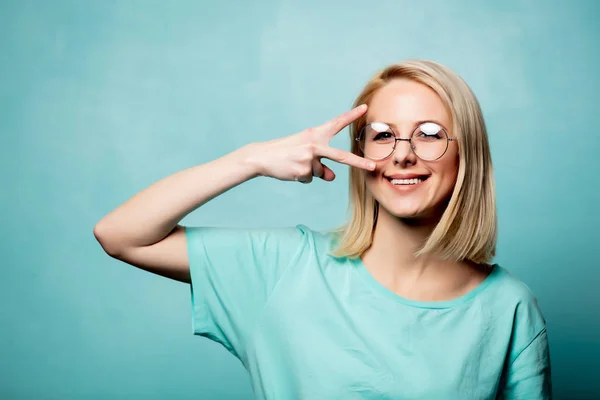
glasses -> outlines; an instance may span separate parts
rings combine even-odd
[[[418,158],[427,161],[434,161],[442,157],[447,150],[449,141],[457,141],[453,138],[449,138],[444,128],[437,124],[432,122],[421,123],[413,132],[410,138],[399,138],[388,124],[380,122],[371,122],[366,125],[355,140],[359,143],[361,149],[365,157],[375,161],[386,159],[395,151],[397,141],[408,141],[411,149]]]

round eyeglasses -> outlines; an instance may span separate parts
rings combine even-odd
[[[413,132],[410,138],[403,138],[397,137],[395,133],[388,124],[381,122],[372,122],[365,125],[355,140],[359,142],[360,148],[366,158],[377,161],[385,159],[392,155],[396,147],[397,141],[408,141],[411,149],[418,158],[427,161],[434,161],[442,157],[447,150],[449,141],[456,141],[456,138],[449,138],[444,128],[436,123],[430,122],[426,122],[419,125]]]

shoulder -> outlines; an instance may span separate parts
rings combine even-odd
[[[494,314],[504,316],[512,319],[516,329],[529,331],[527,335],[534,336],[546,328],[546,322],[539,305],[537,297],[526,283],[516,277],[505,268],[495,263],[493,281],[488,290],[487,298],[490,309],[494,310]]]
[[[526,303],[537,303],[537,299],[530,287],[523,281],[515,276],[508,270],[502,266],[495,264],[494,267],[496,275],[496,290],[509,301],[514,301]]]
[[[540,308],[537,298],[527,284],[516,277],[504,268],[495,264],[497,278],[491,286],[487,305],[491,311],[491,316],[498,324],[498,333],[504,337],[510,337],[507,358],[508,365],[515,365],[516,360],[520,358],[518,370],[512,371],[509,379],[517,379],[515,374],[525,373],[530,364],[536,368],[544,368],[548,362],[548,345],[546,321]]]
[[[316,251],[323,252],[329,252],[332,248],[336,239],[337,235],[336,231],[319,230],[315,230],[303,224],[299,224],[294,228],[303,234],[306,242],[314,247]]]

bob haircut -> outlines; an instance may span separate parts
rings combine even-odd
[[[436,62],[425,60],[407,60],[389,66],[377,73],[366,85],[355,101],[354,106],[370,103],[376,91],[395,79],[407,79],[426,85],[437,93],[451,114],[453,136],[458,139],[459,167],[455,185],[441,218],[423,246],[413,256],[433,255],[442,259],[458,261],[467,260],[480,264],[489,263],[495,255],[497,234],[497,224],[494,177],[487,132],[479,103],[469,86],[452,70]],[[351,166],[349,185],[349,200],[348,213],[352,214],[348,223],[331,231],[337,234],[337,248],[329,254],[335,257],[360,257],[371,245],[378,213],[379,204],[367,189],[365,179],[366,171]],[[364,157],[355,138],[366,124],[366,114],[352,123],[350,127],[351,152]]]

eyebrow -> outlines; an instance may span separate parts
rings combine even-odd
[[[448,132],[448,130],[445,126],[445,125],[438,121],[434,119],[429,119],[425,120],[421,120],[417,121],[413,124],[413,130],[418,126],[425,123],[434,123],[441,126],[443,128]],[[393,128],[397,131],[398,129],[399,131],[398,126],[392,123],[384,121],[372,120],[367,119],[365,123],[380,122],[384,123]]]

